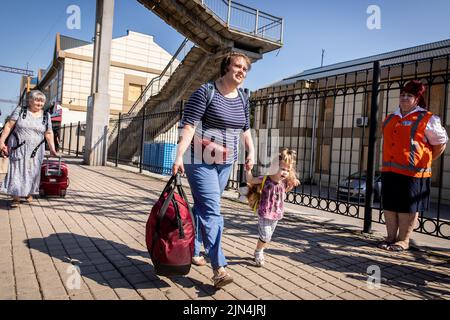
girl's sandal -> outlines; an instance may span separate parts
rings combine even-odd
[[[380,241],[382,242],[378,243],[377,247],[384,250],[388,250],[389,247],[392,243],[385,241]]]

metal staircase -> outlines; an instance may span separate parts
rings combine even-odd
[[[181,116],[179,101],[186,100],[202,84],[218,77],[219,67],[222,57],[231,51],[239,51],[245,53],[254,61],[261,59],[263,54],[281,48],[282,42],[283,23],[282,19],[232,1],[215,0],[137,0],[144,6],[153,12],[187,38],[180,47],[160,76],[152,80],[124,118],[130,120],[122,122],[119,135],[116,125],[110,132],[108,154],[113,155],[120,144],[120,161],[131,162],[134,156],[138,154],[142,140],[151,140],[173,127],[179,120]],[[180,63],[177,59],[180,53],[187,44],[188,39],[195,44]],[[137,124],[145,123],[146,128],[142,131],[145,135],[144,139],[140,139],[136,132]],[[152,121],[140,121],[144,116]],[[173,69],[176,63],[178,64],[173,73],[168,71]],[[167,114],[163,117],[154,115]]]

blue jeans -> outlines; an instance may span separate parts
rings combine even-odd
[[[185,170],[194,200],[193,213],[197,223],[197,235],[196,237],[194,255],[199,255],[202,239],[205,248],[210,258],[213,269],[228,265],[222,250],[221,244],[224,222],[223,217],[220,212],[220,202],[222,194],[228,182],[232,167],[232,164],[184,164]]]

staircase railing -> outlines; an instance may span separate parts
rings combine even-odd
[[[283,40],[283,19],[233,1],[229,0],[201,0],[202,5],[207,7],[220,19],[227,24],[228,28],[257,36],[267,40],[274,41],[281,44]]]
[[[124,117],[128,117],[132,115],[135,111],[139,112],[141,108],[145,105],[146,101],[153,96],[158,94],[161,88],[161,82],[165,76],[168,80],[172,74],[174,70],[174,63],[177,59],[189,41],[189,39],[185,38],[177,50],[161,73],[160,75],[152,79],[131,107],[128,112],[122,115]],[[117,129],[118,125],[116,124],[110,132],[109,137],[111,138],[114,134]],[[178,59],[179,62],[183,59]]]

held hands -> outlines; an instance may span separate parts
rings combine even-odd
[[[245,170],[247,171],[251,171],[253,168],[255,161],[254,162],[254,157],[252,153],[250,153],[247,157],[245,163]]]
[[[292,189],[295,187],[298,187],[296,186],[300,185],[300,181],[297,179],[293,180],[295,181],[289,182],[288,181],[287,188],[287,189],[291,190]]]

